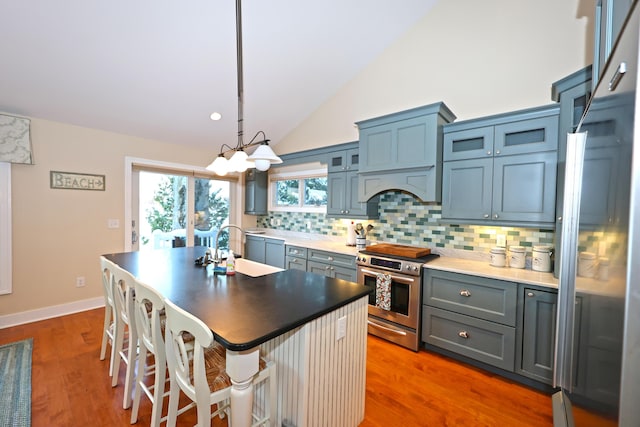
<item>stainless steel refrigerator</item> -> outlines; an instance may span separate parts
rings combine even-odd
[[[568,136],[567,145],[559,286],[554,373],[554,385],[561,389],[552,398],[555,426],[570,425],[581,426],[599,420],[605,425],[640,426],[640,127],[637,89],[638,71],[639,10],[637,2],[632,8],[576,132]]]

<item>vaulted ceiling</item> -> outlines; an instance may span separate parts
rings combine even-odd
[[[0,112],[56,121],[163,141],[218,150],[222,143],[236,145],[238,104],[236,80],[235,0],[136,0],[63,0],[0,0]],[[245,143],[257,130],[264,130],[275,144],[363,69],[380,53],[425,16],[436,0],[327,0],[312,2],[297,0],[245,0],[242,4],[244,63],[244,113]],[[214,110],[222,114],[222,120],[215,122],[208,118]]]

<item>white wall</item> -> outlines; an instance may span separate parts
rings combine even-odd
[[[541,0],[535,1],[513,0],[440,0],[427,16],[323,105],[302,124],[276,145],[277,153],[287,153],[316,147],[357,140],[359,135],[353,122],[436,102],[444,101],[460,120],[551,103],[551,84],[592,62],[592,41],[594,0]]]
[[[102,296],[101,278],[99,272],[99,254],[124,251],[124,176],[125,156],[137,157],[170,162],[205,166],[211,157],[211,150],[199,150],[118,134],[32,118],[31,133],[35,165],[12,165],[12,219],[13,293],[8,295],[0,295],[0,328],[7,315],[59,305],[81,306],[83,300],[99,300]],[[106,191],[90,191],[49,189],[49,172],[60,171],[106,175]],[[111,229],[107,227],[107,219],[120,219],[121,229]],[[86,287],[75,288],[77,276],[86,277]]]

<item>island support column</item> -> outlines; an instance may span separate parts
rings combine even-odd
[[[259,347],[245,351],[226,351],[226,369],[232,383],[231,394],[231,417],[234,427],[250,427],[252,423],[253,393],[254,395],[253,376],[259,372]]]

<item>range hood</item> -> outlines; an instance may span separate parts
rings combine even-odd
[[[440,202],[442,186],[442,165],[443,137],[442,126],[455,120],[456,116],[451,111],[443,102],[436,103],[362,121],[356,123],[360,131],[359,150],[359,165],[358,198],[360,202],[364,202],[383,192],[396,190],[409,192],[425,202]]]

